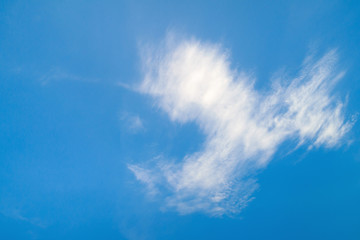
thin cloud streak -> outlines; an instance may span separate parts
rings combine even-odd
[[[215,215],[230,214],[238,212],[247,205],[257,187],[255,175],[257,170],[265,168],[281,144],[287,140],[295,140],[298,146],[320,147],[331,148],[340,146],[345,134],[351,129],[352,123],[345,120],[343,112],[344,104],[332,94],[336,83],[343,77],[345,73],[336,69],[337,56],[335,51],[331,51],[317,61],[307,57],[297,78],[282,81],[289,83],[284,85],[274,83],[272,89],[266,93],[257,91],[253,85],[254,81],[247,74],[230,69],[229,55],[220,46],[205,43],[192,39],[179,42],[167,41],[164,48],[144,57],[145,77],[139,89],[143,93],[152,96],[159,107],[168,114],[171,120],[181,123],[195,122],[206,136],[206,141],[202,150],[188,155],[179,163],[160,161],[155,166],[145,167],[138,165],[129,165],[129,169],[134,172],[136,178],[146,184],[151,193],[163,194],[166,207],[174,208],[183,214],[200,211]]]
[[[135,134],[140,132],[145,131],[145,128],[143,120],[140,117],[140,116],[125,112],[120,115],[120,119],[121,121],[124,125],[124,127],[128,129],[131,133]]]
[[[55,68],[51,68],[47,73],[42,76],[41,76],[39,80],[42,85],[46,85],[53,82],[62,81],[70,81],[89,82],[98,82],[98,80],[96,79],[90,79],[79,76],[68,72],[58,67],[53,67]]]

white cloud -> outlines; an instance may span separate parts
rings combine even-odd
[[[129,131],[132,133],[139,133],[140,131],[144,131],[145,129],[143,121],[138,115],[134,115],[125,112],[121,114],[120,119],[127,129]]]
[[[20,209],[14,208],[3,208],[0,210],[0,214],[5,215],[3,216],[8,217],[17,220],[27,222],[35,226],[42,228],[46,228],[48,225],[45,221],[39,218],[33,217],[30,218],[26,217],[21,213]]]
[[[195,122],[206,136],[206,141],[202,149],[185,157],[179,164],[163,161],[152,167],[129,166],[139,180],[148,185],[152,192],[162,192],[165,196],[166,206],[175,208],[181,213],[190,213],[196,211],[204,211],[214,215],[228,214],[240,211],[251,200],[251,196],[257,185],[254,176],[257,170],[265,167],[283,142],[287,140],[297,140],[298,146],[306,144],[313,148],[322,146],[329,148],[341,145],[341,140],[351,127],[351,123],[344,120],[343,111],[344,104],[333,96],[334,85],[345,74],[336,70],[336,51],[330,51],[318,61],[308,58],[304,63],[301,71],[295,79],[282,79],[286,84],[274,83],[272,89],[265,93],[256,90],[253,85],[254,81],[246,74],[230,69],[228,54],[217,45],[208,44],[192,39],[175,43],[167,40],[164,48],[147,55],[144,59],[145,69],[145,77],[139,89],[143,93],[151,95],[159,107],[168,114],[171,120],[181,123]]]
[[[40,77],[39,81],[40,81],[42,85],[46,85],[52,82],[60,81],[64,81],[64,80],[68,81],[72,81],[91,82],[96,82],[99,80],[95,79],[92,79],[86,78],[70,73],[59,67],[52,67],[47,73]]]

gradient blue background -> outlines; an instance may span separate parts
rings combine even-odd
[[[0,0],[0,239],[285,239],[360,239],[360,130],[358,122],[348,136],[354,141],[351,145],[332,150],[316,149],[309,152],[302,148],[289,155],[279,152],[267,168],[258,175],[260,188],[255,194],[255,199],[239,216],[215,218],[199,213],[182,216],[173,211],[162,212],[160,202],[148,200],[144,189],[127,168],[127,164],[145,161],[159,154],[178,159],[200,148],[204,137],[194,124],[180,125],[170,122],[167,116],[154,108],[150,98],[120,86],[119,82],[130,85],[141,81],[141,67],[139,51],[143,44],[159,42],[170,31],[221,44],[230,51],[233,67],[254,72],[257,90],[269,88],[271,75],[284,68],[294,76],[305,56],[313,51],[320,54],[337,47],[340,58],[340,66],[348,72],[337,88],[343,100],[348,95],[347,117],[358,112],[360,104],[360,1],[142,1],[32,1]],[[122,116],[139,116],[143,121],[143,128],[135,131]]]

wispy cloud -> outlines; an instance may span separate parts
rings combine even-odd
[[[136,90],[134,87],[129,84],[128,84],[120,81],[116,83],[116,85],[125,89],[133,91]]]
[[[184,214],[196,211],[204,211],[213,215],[230,214],[240,211],[252,198],[252,194],[257,187],[255,176],[257,170],[264,168],[285,140],[295,140],[298,146],[320,147],[331,148],[341,145],[343,137],[350,129],[352,123],[345,120],[343,112],[344,104],[334,96],[334,86],[345,74],[336,68],[337,56],[336,51],[331,51],[318,60],[309,57],[305,60],[298,76],[292,79],[278,79],[267,93],[254,90],[254,80],[245,73],[231,69],[227,52],[222,50],[220,46],[201,42],[194,39],[177,42],[167,41],[163,48],[144,56],[145,77],[139,89],[142,93],[151,95],[158,106],[169,115],[170,119],[180,123],[195,122],[206,136],[204,147],[197,152],[188,155],[179,163],[160,161],[154,166],[148,167],[129,165],[129,169],[135,173],[137,179],[148,185],[152,192],[162,193],[167,207],[173,207]]]
[[[145,130],[145,127],[142,119],[137,115],[132,114],[125,112],[120,115],[120,119],[121,121],[127,129],[129,131],[132,133],[137,133]]]
[[[58,67],[54,67],[50,69],[50,70],[40,77],[39,81],[40,81],[42,85],[46,85],[52,82],[61,81],[72,81],[91,82],[96,82],[99,80],[95,79],[90,79],[79,76],[68,72]]]
[[[47,223],[39,218],[30,218],[26,217],[22,214],[21,213],[19,209],[1,209],[0,211],[0,215],[1,214],[7,217],[17,220],[27,222],[35,226],[42,228],[46,228],[48,225]]]

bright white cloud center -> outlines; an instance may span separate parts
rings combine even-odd
[[[171,120],[182,123],[195,122],[206,136],[204,147],[197,152],[188,155],[179,163],[162,162],[150,169],[134,165],[128,166],[139,180],[147,184],[152,193],[166,192],[165,202],[168,207],[175,207],[180,213],[188,213],[196,211],[203,211],[213,214],[222,214],[237,212],[246,205],[257,186],[254,175],[257,170],[265,167],[283,142],[290,139],[298,141],[298,145],[308,144],[316,147],[323,146],[330,148],[339,145],[343,135],[351,129],[351,124],[345,121],[343,115],[343,104],[332,95],[334,85],[343,76],[343,72],[337,72],[335,66],[337,58],[335,52],[331,51],[317,61],[307,59],[299,75],[282,86],[278,84],[266,93],[255,90],[251,79],[245,74],[231,69],[227,54],[217,45],[205,44],[195,40],[189,40],[174,44],[167,44],[164,49],[145,58],[146,71],[144,80],[141,86],[141,91],[152,96],[160,108],[168,114]]]

